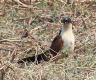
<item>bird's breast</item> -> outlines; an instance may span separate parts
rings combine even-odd
[[[73,32],[67,32],[63,34],[62,35],[62,39],[64,43],[63,45],[65,46],[62,48],[66,49],[64,48],[69,48],[73,50],[74,48],[75,39],[74,36]]]

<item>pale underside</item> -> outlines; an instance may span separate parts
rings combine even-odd
[[[70,54],[71,53],[72,54],[74,50],[75,39],[74,36],[72,29],[72,27],[71,27],[66,31],[65,32],[63,27],[61,30],[60,36],[62,36],[59,38],[62,38],[63,46],[62,44],[62,49],[60,51],[56,56],[52,58],[52,61],[55,61],[59,59],[64,57],[65,54]],[[62,40],[60,39],[57,40],[57,45],[59,41],[58,40]],[[56,45],[56,44],[55,43],[55,45]]]

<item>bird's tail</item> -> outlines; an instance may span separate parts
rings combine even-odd
[[[44,51],[46,52],[36,55],[32,56],[33,57],[28,57],[18,60],[18,62],[16,63],[20,64],[18,63],[31,62],[36,62],[36,64],[38,64],[42,61],[49,61],[50,60],[50,56],[48,52],[50,51],[48,50]]]

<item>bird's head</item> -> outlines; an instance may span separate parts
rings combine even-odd
[[[72,21],[70,17],[66,16],[67,17],[63,17],[61,20],[62,25],[63,24],[64,29],[67,29],[72,28]]]
[[[69,24],[72,23],[71,18],[69,17],[64,17],[61,19],[61,23],[65,24]]]

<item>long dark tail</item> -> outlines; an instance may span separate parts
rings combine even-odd
[[[18,60],[17,64],[18,62],[18,64],[20,63],[29,62],[27,63],[32,62],[36,62],[36,64],[38,64],[42,61],[49,61],[50,58],[48,57],[50,56],[48,52],[50,51],[48,50],[44,52],[44,53],[32,56],[33,57],[29,57]]]

